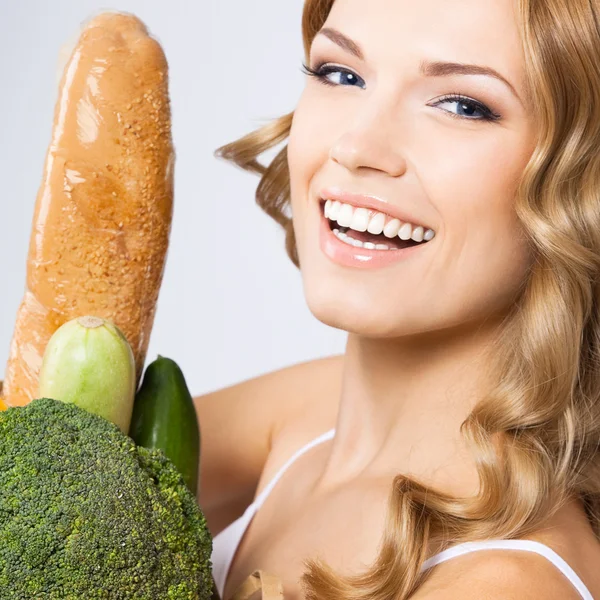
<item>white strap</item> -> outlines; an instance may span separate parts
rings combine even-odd
[[[303,454],[315,446],[319,444],[332,439],[335,434],[335,428],[332,429],[322,434],[301,448],[293,454],[280,469],[255,500],[253,504],[255,505],[255,511],[259,509],[265,500],[284,473],[294,461],[298,459]]]
[[[580,578],[564,559],[553,550],[544,544],[531,540],[504,540],[488,540],[473,542],[467,542],[453,546],[435,555],[424,562],[421,570],[423,571],[435,566],[452,558],[476,551],[488,549],[521,550],[533,552],[543,556],[556,566],[569,580],[577,590],[584,600],[594,600],[591,594]]]
[[[297,458],[316,445],[333,438],[335,434],[335,429],[331,429],[316,438],[297,451],[282,467],[254,501],[247,507],[242,516],[233,522],[216,536],[214,537],[212,559],[213,566],[212,571],[216,587],[222,599],[225,585],[230,567],[238,547],[245,532],[256,513],[283,474]]]

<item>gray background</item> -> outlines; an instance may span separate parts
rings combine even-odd
[[[44,158],[50,139],[61,45],[77,35],[81,22],[104,9],[121,10],[139,15],[163,46],[169,63],[174,137],[177,152],[175,208],[170,247],[147,359],[147,364],[159,354],[175,359],[181,366],[193,394],[204,393],[297,362],[343,352],[346,334],[317,322],[306,306],[299,272],[285,255],[283,230],[256,206],[253,195],[259,178],[211,156],[215,148],[254,129],[268,120],[293,110],[305,81],[302,73],[301,0],[116,0],[113,5],[90,0],[0,0],[0,114],[4,115],[4,130],[0,137],[0,175],[2,179],[3,226],[0,241],[2,264],[2,289],[0,299],[0,370],[2,378],[17,310],[24,289],[28,246],[36,193],[41,180]]]

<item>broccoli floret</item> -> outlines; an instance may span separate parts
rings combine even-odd
[[[209,600],[212,588],[211,563],[212,541],[204,516],[180,474],[162,452],[139,447],[113,424],[74,405],[45,398],[35,400],[26,406],[11,408],[0,414],[0,595],[2,599],[137,600]]]

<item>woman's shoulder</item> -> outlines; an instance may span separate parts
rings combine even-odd
[[[194,398],[202,435],[202,448],[200,464],[200,488],[199,501],[214,535],[240,515],[269,475],[272,464],[276,465],[286,448],[281,446],[287,441],[292,446],[302,440],[302,430],[308,435],[311,425],[318,429],[321,418],[326,421],[337,408],[341,378],[341,357],[334,356],[285,367]]]
[[[582,501],[574,498],[554,514],[543,527],[528,537],[533,540],[546,545],[559,555],[580,578],[587,587],[594,598],[600,598],[600,541],[591,526]],[[554,568],[555,573],[559,570]]]
[[[574,584],[546,556],[530,551],[497,549],[474,552],[458,556],[433,568],[425,582],[414,596],[414,600],[474,600],[484,597],[493,600],[512,598],[519,600],[583,600]],[[540,529],[526,538],[540,543],[558,555],[576,574],[594,598],[600,598],[600,543],[592,531],[579,502],[573,501],[561,509]]]
[[[285,406],[278,413],[278,418],[273,427],[270,452],[264,467],[256,492],[255,497],[259,495],[278,472],[294,455],[324,433],[335,427],[340,398],[343,362],[343,354],[297,364],[279,372],[281,386],[286,390],[281,399]]]
[[[335,355],[296,364],[279,372],[281,385],[285,390],[282,400],[282,409],[278,414],[278,419],[273,428],[273,444],[289,441],[309,441],[313,437],[335,425],[341,393],[343,362],[344,355]]]

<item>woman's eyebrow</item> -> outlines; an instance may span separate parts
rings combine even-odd
[[[347,51],[362,61],[364,60],[364,56],[359,45],[351,39],[336,29],[326,27],[328,28],[322,28],[317,34],[323,35],[339,46]]]
[[[498,72],[490,67],[472,64],[440,61],[422,61],[420,64],[420,73],[425,76],[430,77],[436,77],[456,75],[483,75],[490,76],[504,83],[521,103],[523,103],[514,86],[503,76]],[[333,28],[327,27],[321,29],[317,34],[323,35],[340,47],[359,59],[364,62],[364,54],[359,44],[339,31]]]
[[[436,61],[422,61],[420,64],[420,71],[423,75],[433,77],[457,75],[483,75],[490,76],[504,83],[521,103],[521,99],[514,86],[503,76],[497,71],[490,67],[479,65],[463,63]]]

